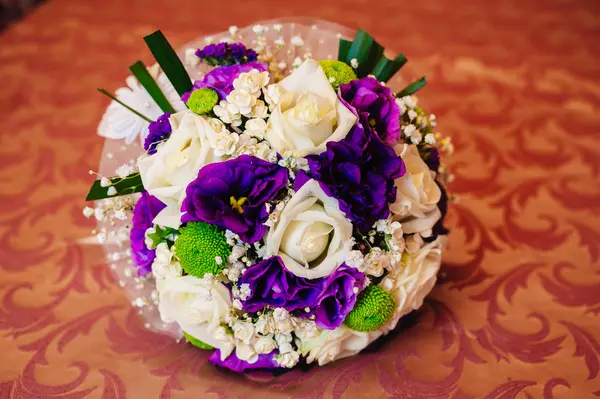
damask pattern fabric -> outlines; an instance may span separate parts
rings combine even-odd
[[[0,35],[0,398],[391,398],[592,398],[600,395],[600,150],[597,141],[600,137],[600,8],[596,1],[542,2],[531,0],[426,0],[415,2],[348,0],[306,1],[214,2],[200,14],[189,11],[198,3],[190,0],[174,2],[105,0],[100,8],[96,1],[53,0]],[[422,310],[403,319],[402,329],[370,352],[320,368],[296,370],[277,377],[262,372],[241,377],[211,367],[206,352],[147,331],[111,274],[99,246],[80,243],[95,226],[81,214],[82,199],[92,178],[84,171],[96,168],[104,140],[94,132],[108,101],[96,94],[95,87],[118,88],[128,73],[123,66],[140,58],[150,62],[142,36],[160,27],[176,47],[196,37],[225,29],[225,20],[243,26],[260,19],[305,14],[368,30],[388,48],[404,52],[410,60],[403,72],[407,82],[425,73],[430,84],[418,94],[423,107],[438,116],[440,131],[452,137],[456,150],[449,164],[456,177],[449,189],[461,199],[448,209],[447,226],[452,229],[440,280]]]

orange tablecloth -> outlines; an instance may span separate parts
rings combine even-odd
[[[600,8],[597,1],[471,0],[367,1],[363,0],[241,1],[200,2],[196,1],[52,0],[0,36],[0,398],[243,398],[248,397],[343,398],[585,398],[600,396],[600,217],[600,112]],[[76,240],[89,234],[94,223],[82,217],[83,198],[90,182],[87,169],[96,168],[103,141],[94,131],[107,102],[94,91],[97,86],[112,89],[121,86],[129,64],[139,58],[151,61],[141,37],[160,27],[176,46],[204,34],[261,19],[296,15],[309,15],[368,30],[386,46],[403,51],[411,61],[403,71],[409,79],[424,72],[430,83],[420,94],[422,105],[438,115],[440,131],[453,137],[457,152],[450,162],[457,177],[450,190],[461,197],[448,216],[452,231],[443,277],[414,323],[373,352],[307,372],[293,371],[277,378],[261,375],[244,378],[212,368],[203,352],[145,331],[120,288],[112,280],[98,247],[76,245]]]

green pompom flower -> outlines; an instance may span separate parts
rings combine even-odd
[[[345,319],[344,324],[351,329],[362,332],[368,332],[376,330],[388,321],[393,315],[396,304],[392,295],[379,287],[371,285],[360,293],[355,306]]]
[[[333,88],[337,90],[340,84],[346,84],[353,80],[357,79],[357,76],[352,67],[341,61],[333,60],[321,60],[317,62],[321,66]]]
[[[190,110],[197,114],[201,115],[210,113],[215,105],[218,103],[218,94],[214,91],[208,88],[201,88],[195,90],[191,93],[189,98],[186,104]]]
[[[175,242],[175,254],[178,258],[183,270],[188,274],[196,277],[201,278],[207,273],[211,274],[216,276],[225,267],[228,257],[231,253],[231,248],[227,243],[223,231],[216,226],[201,222],[191,222],[181,229],[180,235]]]
[[[213,347],[201,341],[190,335],[184,331],[183,333],[185,338],[187,342],[201,349],[210,350],[214,349]]]

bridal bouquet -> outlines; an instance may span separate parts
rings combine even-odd
[[[98,201],[83,212],[100,220],[98,239],[116,247],[107,253],[121,285],[135,285],[132,298],[152,329],[165,331],[211,353],[211,363],[240,372],[251,369],[284,369],[315,362],[320,365],[355,354],[396,327],[400,318],[419,307],[435,283],[447,231],[442,224],[448,202],[444,187],[449,177],[439,158],[451,150],[450,142],[434,132],[436,118],[423,112],[412,94],[426,83],[423,77],[395,93],[387,83],[407,60],[402,54],[387,59],[381,46],[362,29],[352,40],[334,40],[338,53],[318,59],[305,45],[303,36],[286,32],[290,24],[254,25],[254,39],[241,43],[242,34],[234,26],[223,40],[207,39],[207,44],[178,56],[159,30],[144,39],[159,64],[148,68],[141,61],[132,65],[128,86],[113,94],[100,90],[113,99],[98,131],[112,142],[122,139],[119,149],[136,155],[94,182],[87,199]],[[116,156],[105,151],[107,159]]]

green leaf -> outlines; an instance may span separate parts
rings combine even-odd
[[[129,106],[121,101],[113,95],[104,89],[98,88],[97,90],[108,97],[112,100],[118,103],[136,115],[150,123],[152,123],[152,120],[134,109]]]
[[[347,63],[350,61],[347,58],[351,45],[352,45],[352,41],[348,41],[343,39],[340,39],[339,44],[338,56],[338,60]]]
[[[393,76],[407,61],[406,57],[401,53],[393,60],[389,60],[386,56],[381,56],[379,60],[373,69],[371,74],[375,75],[378,80],[386,82],[393,77]]]
[[[143,38],[156,60],[180,96],[192,89],[193,85],[190,77],[181,61],[174,50],[160,30],[159,30]]]
[[[378,61],[383,55],[384,49],[380,44],[373,40],[369,53],[367,60],[361,64],[359,64],[358,72],[365,76],[371,74],[373,69]]]
[[[167,237],[173,233],[178,231],[175,229],[169,227],[161,228],[160,226],[156,225],[153,227],[155,228],[155,232],[147,235],[147,237],[151,239],[152,241],[152,248],[156,248],[159,243],[167,241]]]
[[[412,83],[396,94],[396,97],[402,97],[413,94],[426,85],[426,81],[425,77],[421,77],[421,78]]]
[[[142,61],[138,61],[129,67],[129,69],[143,87],[145,88],[148,93],[163,112],[175,113],[174,109],[146,68],[146,67]]]
[[[362,64],[368,63],[369,56],[373,45],[375,43],[373,37],[360,28],[355,37],[349,50],[346,62],[350,63],[351,59],[356,59],[358,62],[357,75],[361,77],[367,76],[364,72],[364,68]]]
[[[115,197],[140,192],[144,190],[144,187],[139,173],[129,174],[126,178],[114,177],[109,179],[112,184],[108,187],[101,187],[101,180],[96,180],[91,187],[85,201],[96,200]],[[108,195],[108,188],[113,187],[117,190],[114,195]]]

